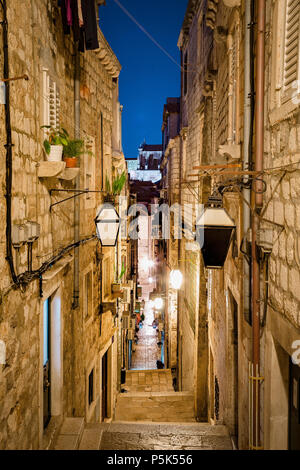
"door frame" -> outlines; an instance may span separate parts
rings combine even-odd
[[[100,372],[99,376],[100,386],[100,422],[103,422],[102,411],[102,360],[105,354],[108,353],[107,362],[107,377],[108,381],[107,386],[107,412],[108,416],[107,419],[112,419],[114,412],[114,394],[114,388],[112,384],[117,383],[116,371],[114,365],[114,357],[116,354],[116,348],[117,342],[115,337],[109,340],[103,348],[100,353],[99,362],[99,368]]]
[[[39,376],[39,445],[41,449],[43,445],[43,437],[47,430],[51,422],[52,418],[60,418],[63,414],[63,324],[62,301],[62,295],[61,282],[55,284],[48,288],[45,285],[43,298],[40,299],[40,320],[39,324],[40,336],[40,353]],[[43,314],[44,302],[50,298],[50,358],[51,402],[51,417],[47,428],[44,430],[43,417],[43,358],[44,336]]]

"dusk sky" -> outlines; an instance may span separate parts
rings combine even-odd
[[[123,114],[123,148],[126,159],[137,157],[138,147],[146,138],[146,143],[160,144],[162,139],[161,132],[163,106],[167,97],[180,96],[180,56],[177,43],[187,4],[187,0],[153,0],[149,2],[138,0],[106,0],[106,6],[100,6],[100,26],[105,36],[118,58],[122,66],[120,77],[120,100],[124,107]],[[120,7],[117,2],[121,4],[150,35],[173,57],[174,62],[156,45],[147,36]]]

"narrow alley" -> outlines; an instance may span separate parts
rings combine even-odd
[[[0,0],[0,255],[0,451],[97,450],[98,465],[105,467],[105,451],[129,451],[150,450],[149,455],[173,455],[189,455],[186,451],[217,450],[300,450],[300,0],[55,0]]]

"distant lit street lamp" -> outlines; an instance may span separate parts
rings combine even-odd
[[[163,299],[161,297],[157,297],[154,301],[154,306],[156,310],[161,310],[163,307]]]
[[[181,288],[183,280],[183,276],[180,270],[176,269],[177,270],[172,270],[170,274],[170,284],[171,288],[178,290]]]
[[[115,247],[117,242],[119,232],[120,224],[120,218],[116,210],[112,205],[108,204],[104,204],[101,208],[95,220],[97,236],[101,243],[102,247]]]
[[[153,261],[148,259],[149,258],[143,258],[141,261],[141,265],[142,269],[146,271],[147,270],[148,270],[153,267],[154,267],[154,263]]]

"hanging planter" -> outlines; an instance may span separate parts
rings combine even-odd
[[[113,181],[112,186],[111,185],[108,177],[106,174],[106,179],[105,186],[106,192],[104,196],[104,202],[109,203],[113,205],[118,205],[119,201],[119,197],[126,182],[126,174],[124,171],[122,174],[116,177]]]

